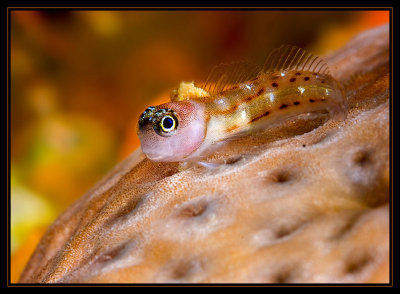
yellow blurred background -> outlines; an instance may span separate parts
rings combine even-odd
[[[170,90],[178,86],[181,81],[198,81],[206,78],[209,71],[218,63],[246,59],[262,65],[269,51],[283,44],[290,44],[310,49],[317,54],[325,54],[340,47],[360,31],[389,22],[389,11],[321,10],[231,10],[225,11],[189,10],[24,10],[11,9],[9,21],[10,35],[10,125],[11,145],[10,156],[11,282],[17,282],[23,268],[48,225],[75,200],[88,190],[118,162],[125,158],[140,145],[135,130],[138,117],[146,107],[168,98]]]

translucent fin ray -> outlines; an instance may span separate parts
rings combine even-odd
[[[280,47],[273,50],[269,55],[266,60],[262,69],[263,74],[264,73],[287,70],[311,71],[317,73],[325,74],[329,74],[329,70],[328,66],[325,61],[319,57],[303,49],[296,46],[288,45],[284,45]]]
[[[221,64],[213,68],[208,77],[206,82],[200,87],[211,94],[210,95],[222,92],[231,88],[236,85],[247,81],[256,78],[260,72],[260,68],[256,65],[246,61],[240,61],[227,64]]]

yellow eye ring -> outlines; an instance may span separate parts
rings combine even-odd
[[[160,128],[161,126],[162,131],[167,133],[173,131],[176,127],[176,122],[175,118],[169,115],[167,115],[163,117],[160,123]]]

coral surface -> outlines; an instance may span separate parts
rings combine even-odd
[[[390,236],[389,157],[390,144],[389,97],[389,26],[383,26],[362,33],[341,49],[325,57],[333,76],[345,85],[349,111],[346,121],[332,121],[323,115],[315,117],[300,117],[263,132],[231,141],[207,160],[220,163],[217,167],[195,166],[182,170],[177,163],[158,163],[150,161],[138,150],[117,166],[92,189],[65,211],[50,227],[33,254],[20,279],[21,283],[151,283],[155,282],[224,283],[357,283],[372,282],[385,283],[389,281]]]

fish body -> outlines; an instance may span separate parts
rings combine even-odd
[[[276,123],[301,114],[315,112],[328,112],[333,119],[345,119],[347,110],[343,90],[339,83],[329,73],[327,65],[319,58],[299,48],[291,46],[285,46],[275,50],[269,57],[264,68],[260,70],[245,63],[237,63],[215,67],[205,84],[198,88],[192,83],[182,83],[180,88],[191,89],[180,94],[177,90],[173,95],[171,102],[147,109],[140,118],[138,132],[142,145],[142,150],[151,159],[157,161],[194,161],[199,160],[207,155],[229,138],[267,127]]]

